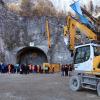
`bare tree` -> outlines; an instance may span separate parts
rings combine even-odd
[[[37,6],[33,9],[33,13],[38,15],[41,16],[45,15],[46,16],[52,16],[56,15],[56,11],[57,12],[55,8],[52,3],[53,2],[48,1],[50,0],[43,1],[45,0],[40,0],[36,1],[38,2]]]
[[[32,12],[32,5],[31,0],[22,0],[21,5],[21,12],[20,13],[24,16],[31,16]]]
[[[100,7],[96,5],[95,9],[95,13],[98,14],[100,11]]]
[[[19,13],[20,9],[21,10],[19,5],[17,5],[14,3],[11,3],[7,4],[7,5],[9,9],[9,10],[14,12]]]
[[[94,6],[92,0],[90,2],[90,13],[92,14],[94,10]]]

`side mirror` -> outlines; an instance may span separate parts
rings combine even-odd
[[[74,55],[74,53],[72,49],[71,51],[71,57],[75,56]]]

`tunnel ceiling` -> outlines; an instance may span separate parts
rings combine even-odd
[[[26,47],[24,48],[19,51],[18,50],[17,57],[17,63],[24,64],[28,64],[41,65],[46,62],[48,62],[47,57],[47,56],[44,52],[44,51],[36,47]]]

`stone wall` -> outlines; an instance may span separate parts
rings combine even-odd
[[[47,56],[49,61],[47,62],[54,63],[71,63],[72,59],[70,56],[70,53],[66,46],[64,42],[63,35],[63,29],[59,27],[61,25],[59,24],[64,24],[65,21],[64,18],[59,19],[52,17],[48,17],[49,23],[50,23],[51,39],[51,47],[49,50],[47,42],[47,36],[45,32],[45,21],[43,21],[44,17],[40,17],[34,16],[33,18],[23,17],[18,15],[13,12],[10,11],[5,7],[1,4],[0,5],[0,56],[0,62],[11,63],[16,63],[16,55],[18,51],[22,48],[30,46],[30,42],[34,43],[34,47],[37,47],[43,50]]]

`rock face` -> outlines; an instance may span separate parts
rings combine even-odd
[[[39,58],[38,55],[40,53],[36,52],[38,51],[38,48],[43,54],[41,57],[47,56],[45,57],[47,57],[47,62],[54,63],[71,63],[72,58],[70,57],[70,53],[67,48],[64,42],[63,37],[63,32],[62,28],[58,27],[60,22],[60,24],[64,24],[65,20],[63,18],[58,20],[59,19],[55,18],[48,17],[49,23],[52,23],[50,24],[51,36],[51,48],[48,48],[47,40],[47,36],[45,32],[45,17],[40,17],[34,16],[34,18],[22,17],[18,15],[13,12],[9,11],[4,5],[0,4],[0,62],[10,63],[14,64],[17,63],[32,63],[32,58],[33,60],[38,58],[38,59],[37,64],[41,64],[39,63],[38,62],[40,61],[45,62],[46,60],[44,61],[42,61],[42,58]],[[23,61],[22,59],[26,57],[27,59]],[[29,56],[34,55],[34,54],[36,55],[31,57]],[[28,55],[27,51],[28,52],[31,51]],[[36,49],[35,51],[33,50]],[[34,49],[31,49],[32,48]],[[26,61],[27,60],[29,61]],[[30,61],[31,59],[31,62]]]

